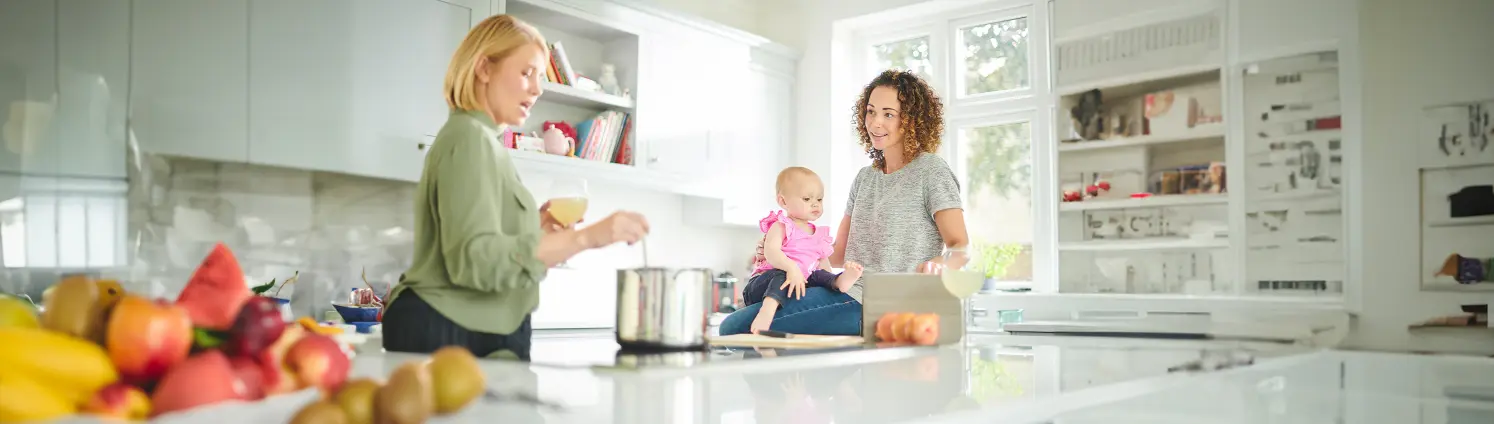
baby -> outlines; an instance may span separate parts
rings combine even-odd
[[[833,251],[833,236],[828,228],[811,223],[822,214],[823,184],[814,171],[801,167],[789,167],[779,173],[776,184],[778,204],[783,210],[771,213],[760,221],[760,229],[766,233],[763,243],[763,259],[755,264],[753,274],[744,290],[743,296],[747,305],[762,303],[760,310],[750,326],[752,334],[768,329],[778,307],[789,299],[802,297],[808,287],[820,287],[842,292],[850,288],[862,275],[862,266],[853,262],[846,262],[842,273],[838,276],[828,271],[831,266],[828,260]]]

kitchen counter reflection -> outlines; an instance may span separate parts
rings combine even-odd
[[[1000,336],[974,336],[963,346],[886,349],[785,356],[777,349],[747,349],[737,361],[716,361],[706,366],[669,366],[624,370],[613,367],[553,366],[504,361],[482,361],[491,386],[505,401],[484,402],[455,415],[432,422],[492,421],[542,423],[732,423],[837,422],[876,423],[916,421],[973,412],[984,422],[1003,420],[1010,410],[1024,415],[1048,409],[1062,394],[1089,389],[1102,391],[1113,385],[1168,374],[1168,369],[1219,353],[1276,355],[1288,352],[1251,352],[1237,344],[1138,340],[1127,345],[1094,346],[1077,337],[1015,338]],[[564,352],[581,357],[616,354],[610,340],[594,339],[535,339],[534,357]],[[420,355],[392,354],[365,354],[355,359],[354,374],[384,376],[405,360],[418,359]],[[1086,363],[1071,365],[1061,361],[1065,355],[1074,355]]]

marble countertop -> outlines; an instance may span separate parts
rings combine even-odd
[[[431,420],[435,422],[600,423],[889,423],[893,422],[1114,423],[1460,423],[1455,418],[1494,412],[1494,359],[1313,351],[1288,346],[1231,342],[1036,336],[971,336],[962,346],[886,349],[720,362],[697,366],[627,370],[615,368],[482,360],[490,388],[503,399],[480,402],[457,414]],[[283,422],[316,393],[305,392],[260,403],[217,407],[169,418],[163,422]],[[612,356],[605,337],[536,338],[533,355]],[[422,359],[422,354],[361,354],[354,360],[354,376],[384,376],[404,361]]]

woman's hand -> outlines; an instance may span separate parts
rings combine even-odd
[[[574,223],[569,226],[558,221],[550,211],[551,201],[546,201],[539,209],[541,220],[541,229],[547,233],[552,233],[568,229],[572,226],[585,222],[583,218],[579,219]]]
[[[612,214],[602,220],[579,231],[578,233],[582,246],[588,249],[593,249],[607,246],[619,242],[631,244],[640,240],[649,233],[649,225],[647,221],[642,215],[635,212],[621,211]]]
[[[800,272],[787,272],[787,277],[785,281],[780,287],[780,289],[787,289],[785,294],[788,298],[797,299],[802,298],[806,290],[806,277]]]

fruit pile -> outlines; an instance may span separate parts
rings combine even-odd
[[[486,381],[476,359],[467,349],[459,347],[447,347],[435,351],[428,360],[405,362],[393,372],[385,384],[373,379],[359,379],[348,382],[325,399],[307,404],[291,419],[290,424],[367,424],[371,423],[392,424],[422,423],[435,414],[447,414],[458,411],[479,397],[485,391]]]
[[[902,313],[887,313],[878,319],[876,325],[875,336],[879,341],[897,343],[910,343],[920,345],[931,345],[936,344],[939,336],[939,322],[940,318],[937,314],[929,313],[918,314],[904,312]]]
[[[343,385],[351,365],[346,348],[330,336],[309,330],[304,325],[287,325],[274,299],[252,295],[237,260],[221,243],[208,254],[174,302],[125,293],[118,283],[78,277],[62,280],[51,289],[39,320],[8,319],[0,333],[0,422],[49,420],[80,413],[137,420],[225,401],[254,401],[268,396],[315,387],[329,394]]]

